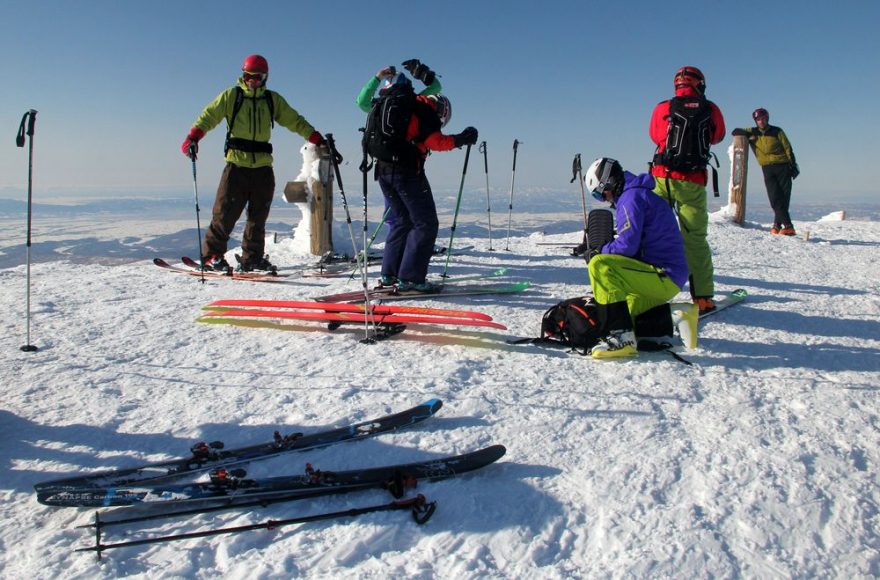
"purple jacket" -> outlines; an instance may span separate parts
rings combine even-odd
[[[623,191],[616,201],[617,238],[601,247],[601,253],[624,255],[663,269],[673,282],[681,289],[689,277],[682,238],[673,210],[663,198],[652,191],[655,185],[654,178],[648,174],[635,175],[625,171]]]

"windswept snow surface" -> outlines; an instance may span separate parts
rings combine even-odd
[[[3,524],[0,528],[0,576],[5,578],[184,577],[562,578],[567,577],[877,577],[880,573],[880,401],[880,223],[873,221],[796,222],[799,233],[810,232],[809,240],[768,235],[764,225],[735,226],[714,213],[710,228],[719,293],[745,287],[749,299],[702,324],[698,351],[679,351],[693,367],[660,353],[620,362],[598,362],[559,350],[507,345],[507,339],[537,335],[543,311],[559,300],[589,292],[584,261],[540,242],[579,241],[577,213],[548,224],[517,225],[506,252],[497,230],[492,253],[478,217],[458,231],[455,245],[476,247],[451,261],[450,275],[509,267],[509,279],[533,281],[526,294],[422,301],[427,305],[478,309],[510,327],[506,333],[411,325],[403,334],[371,346],[358,343],[364,331],[358,326],[330,332],[319,324],[295,323],[260,329],[195,323],[203,305],[220,298],[304,298],[361,287],[345,278],[302,278],[287,284],[210,281],[163,272],[143,259],[132,263],[119,248],[152,243],[171,262],[195,245],[195,232],[181,225],[128,221],[78,226],[59,219],[57,229],[41,224],[32,271],[32,340],[41,350],[25,354],[25,267],[19,263],[0,268],[0,302],[8,322],[0,343]],[[93,545],[93,534],[75,526],[91,522],[94,511],[43,507],[35,501],[32,484],[70,474],[186,455],[191,443],[221,439],[232,447],[266,441],[275,430],[312,432],[400,410],[435,396],[445,402],[438,416],[410,430],[249,465],[253,477],[301,473],[307,461],[325,471],[408,462],[503,444],[509,451],[499,463],[457,479],[419,485],[418,491],[439,504],[433,519],[419,527],[403,512],[393,512],[241,534],[107,551],[103,560],[72,550]],[[107,529],[105,542],[260,522],[388,502],[385,492],[368,492]],[[267,253],[284,271],[294,273],[313,258],[297,253],[288,237],[268,244]],[[49,261],[40,244],[60,252],[77,247],[79,259]],[[81,257],[90,243],[99,257],[112,249],[115,260],[99,264]],[[22,224],[2,221],[3,240],[15,240]],[[336,249],[348,250],[348,236],[339,236]]]

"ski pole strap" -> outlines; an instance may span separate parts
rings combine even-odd
[[[484,170],[487,175],[488,171],[487,148],[487,142],[483,140],[479,147],[479,152],[483,153],[484,161]]]

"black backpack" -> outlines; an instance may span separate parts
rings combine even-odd
[[[591,295],[564,300],[549,309],[543,315],[541,325],[541,336],[537,338],[529,338],[510,341],[511,345],[527,343],[554,346],[569,347],[580,354],[585,355],[599,342],[601,329],[598,317],[598,306]]]
[[[670,100],[668,121],[669,123],[664,151],[655,154],[654,163],[664,165],[670,170],[682,172],[691,172],[704,170],[709,162],[712,131],[711,108],[709,101],[701,97],[675,97]]]
[[[366,122],[364,136],[364,148],[370,156],[381,161],[408,166],[416,166],[420,157],[418,149],[406,136],[412,116],[416,108],[416,97],[411,85],[393,85],[382,92],[380,97],[374,101]]]

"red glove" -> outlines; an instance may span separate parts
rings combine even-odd
[[[309,136],[308,141],[313,144],[317,146],[325,145],[327,143],[321,133],[317,131],[313,131],[311,135]]]
[[[191,158],[190,150],[192,146],[194,149],[192,153],[195,154],[198,152],[198,141],[205,136],[205,132],[199,128],[195,127],[192,127],[189,132],[188,136],[182,144],[181,149],[184,155]]]

